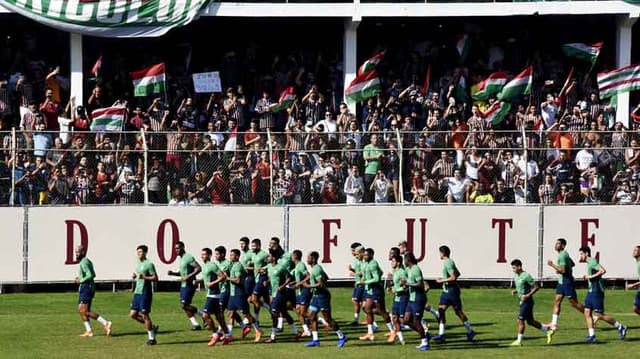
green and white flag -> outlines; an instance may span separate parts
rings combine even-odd
[[[10,10],[43,24],[63,31],[101,37],[153,37],[162,36],[174,27],[186,25],[196,18],[209,5],[209,0],[133,0],[129,1],[119,0],[0,0],[0,5]]]
[[[110,107],[108,108],[103,108],[94,110],[91,114],[92,120],[90,127],[90,131],[121,131],[123,128],[124,121],[126,113],[126,108],[122,107]]]
[[[597,76],[597,80],[600,96],[600,98],[608,98],[623,93],[633,91],[640,90],[640,65],[630,65],[605,73],[599,73]]]
[[[511,106],[509,103],[500,101],[495,101],[491,107],[484,113],[480,115],[485,121],[488,124],[496,125],[502,122],[510,110]]]
[[[595,63],[602,47],[603,43],[601,42],[594,44],[590,45],[582,43],[570,43],[562,45],[562,50],[567,56],[576,58],[587,61],[591,63]]]
[[[358,69],[357,75],[359,76],[371,71],[375,70],[376,66],[377,66],[384,56],[384,51],[378,53],[364,62]]]
[[[142,97],[157,93],[162,93],[165,89],[165,69],[164,62],[144,69],[130,73],[134,88],[134,97]]]
[[[488,77],[472,87],[471,93],[474,100],[485,101],[490,97],[500,92],[505,85],[507,81],[507,72],[496,72],[489,75]]]
[[[503,101],[507,101],[513,98],[523,95],[527,95],[531,93],[532,83],[533,68],[534,67],[530,66],[515,77],[503,87],[502,91],[497,95],[498,99]]]
[[[382,89],[380,79],[376,71],[372,70],[355,78],[347,88],[345,91],[345,96],[348,102],[352,104],[363,101],[380,93]]]
[[[268,109],[272,112],[278,112],[285,109],[289,108],[293,103],[295,99],[295,93],[294,88],[291,86],[286,88],[281,94],[278,103],[270,105]]]

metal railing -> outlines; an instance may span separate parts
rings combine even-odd
[[[0,133],[2,153],[0,164],[0,206],[43,205],[132,204],[208,205],[241,204],[284,205],[289,204],[426,203],[439,202],[462,203],[540,203],[544,204],[599,203],[635,204],[640,202],[640,150],[637,133],[628,131],[596,131],[551,132],[530,130],[504,131],[483,130],[413,131],[390,130],[374,133],[361,131],[320,133],[310,129],[301,128],[283,132],[113,132],[79,132],[63,134],[56,132],[11,130]]]

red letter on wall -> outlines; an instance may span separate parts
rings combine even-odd
[[[342,228],[341,227],[341,219],[322,219],[323,227],[323,244],[322,263],[332,263],[330,255],[330,247],[332,243],[336,247],[338,238],[337,235],[331,237],[331,224],[336,224],[338,229]]]
[[[407,233],[406,237],[407,245],[407,250],[415,255],[417,262],[421,261],[425,258],[426,246],[426,224],[428,219],[424,218],[420,218],[421,230],[421,237],[420,241],[421,246],[420,255],[416,254],[416,247],[414,235],[414,228],[415,218],[407,218],[405,219],[407,226]]]
[[[492,218],[492,228],[496,228],[496,224],[498,224],[498,256],[497,263],[506,263],[506,226],[508,223],[509,228],[513,228],[513,219],[500,219]]]
[[[599,228],[599,218],[592,218],[584,219],[580,218],[581,226],[581,246],[595,246],[595,233],[589,234],[589,224],[594,224],[596,230]],[[595,252],[597,253],[592,253],[597,260],[600,260],[599,256],[599,252]]]
[[[169,219],[164,219],[160,224],[158,228],[157,235],[157,242],[158,256],[161,262],[165,264],[170,264],[174,262],[177,257],[177,255],[173,249],[177,243],[180,239],[179,232],[177,224],[173,220]],[[168,223],[171,227],[172,235],[171,248],[170,252],[171,256],[167,259],[165,255],[165,228]]]
[[[66,258],[65,265],[74,265],[80,262],[75,259],[74,242],[74,225],[78,227],[80,234],[80,243],[88,252],[88,232],[84,224],[77,220],[66,220],[65,222],[67,231],[66,232]]]

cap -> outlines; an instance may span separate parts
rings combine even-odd
[[[302,151],[301,151],[297,154],[300,156],[307,156],[306,152]]]
[[[418,96],[418,94],[416,90],[412,90],[410,93],[410,95],[411,97]]]

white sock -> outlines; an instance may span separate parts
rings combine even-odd
[[[429,310],[432,315],[437,319],[439,318],[439,314],[438,310],[432,307]]]
[[[427,328],[428,326],[426,320],[422,319],[421,321],[421,325],[423,328]]]
[[[471,323],[470,325],[469,321],[465,321],[464,323],[463,321],[463,324],[467,330],[467,332],[471,332],[472,330]]]
[[[344,337],[344,335],[342,331],[341,330],[337,330],[336,333],[339,339],[345,338]]]
[[[373,321],[372,325],[373,325],[374,330],[377,330],[378,329],[378,325],[376,321]]]
[[[396,332],[397,336],[399,340],[399,341],[404,342],[404,336],[402,332],[401,331],[397,331],[399,332]]]
[[[278,329],[282,329],[283,327],[284,318],[282,317],[278,317],[277,320],[277,327]]]
[[[199,324],[196,319],[195,316],[193,316],[189,318],[190,321],[193,326],[198,326]]]
[[[617,329],[621,329],[619,328],[623,325],[619,322],[617,320],[614,324],[614,327]]]
[[[421,346],[424,345],[428,345],[428,340],[426,336],[425,337],[421,339]]]
[[[520,334],[517,335],[517,341],[520,342],[521,342],[523,338],[523,334],[518,333]]]
[[[232,338],[232,332],[230,331],[224,335],[226,336],[224,337],[228,338]]]
[[[276,335],[277,328],[273,327],[271,329],[270,337],[273,341],[275,339]]]
[[[590,336],[594,336],[595,334],[595,329],[593,328],[588,328],[588,335]]]
[[[439,323],[439,328],[438,335],[444,335],[445,331],[445,324],[443,323]]]
[[[92,330],[90,324],[90,322],[89,321],[85,321],[84,324],[86,331],[90,331]]]
[[[100,315],[97,319],[97,321],[103,325],[106,325],[108,321],[104,318],[101,316]]]
[[[154,336],[154,335],[153,331],[148,331],[148,339],[151,340],[155,339]]]
[[[390,332],[394,332],[395,330],[392,322],[390,321],[386,323],[387,326]]]
[[[302,324],[303,332],[307,333],[309,332],[309,328],[307,324],[303,324],[303,326]]]
[[[369,334],[373,334],[373,326],[372,324],[368,324],[367,327],[367,333]]]
[[[227,327],[229,333],[231,333],[233,329],[233,325],[232,324],[228,324]]]
[[[217,331],[218,333],[223,332],[222,327],[220,326],[218,326]]]
[[[538,329],[544,333],[547,333],[549,329],[547,326],[543,325],[540,325],[542,326]]]
[[[357,321],[359,320],[359,312],[355,313],[354,314],[354,320]]]
[[[317,320],[318,324],[324,325],[327,324],[326,320],[324,318],[320,317]]]
[[[556,327],[558,322],[559,316],[558,314],[553,314],[552,317],[551,325],[552,327]]]
[[[318,341],[318,333],[317,331],[313,331],[311,332],[312,336],[312,340],[314,341]]]
[[[249,321],[245,316],[242,321],[242,322],[244,325],[248,325],[249,323]]]

